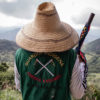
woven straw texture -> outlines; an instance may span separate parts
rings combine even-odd
[[[74,47],[78,42],[79,38],[77,32],[69,25],[67,23],[61,22],[59,16],[53,3],[49,2],[45,2],[45,3],[40,4],[38,8],[37,9],[36,15],[34,21],[24,26],[18,33],[16,37],[16,42],[20,47],[25,49],[29,51],[36,52],[61,52],[69,49]]]

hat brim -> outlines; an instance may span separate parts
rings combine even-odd
[[[29,51],[36,52],[60,52],[68,50],[72,48],[78,43],[79,39],[79,37],[76,31],[69,25],[65,23],[61,22],[61,24],[59,28],[54,30],[55,31],[47,32],[43,31],[43,32],[38,29],[36,29],[33,25],[32,27],[32,23],[31,23],[27,25],[22,29],[19,32],[16,37],[16,42],[20,47],[25,49]]]

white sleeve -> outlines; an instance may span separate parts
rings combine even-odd
[[[14,70],[15,78],[16,90],[17,88],[20,92],[21,91],[20,88],[20,74],[18,72],[15,62],[14,63]]]
[[[80,64],[79,59],[79,58],[78,55],[73,69],[70,83],[70,91],[72,95],[75,99],[80,99],[84,96],[85,92],[85,89],[83,85],[84,77],[84,72],[85,68],[84,67],[85,65],[82,61]]]

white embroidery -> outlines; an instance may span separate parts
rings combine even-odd
[[[52,61],[52,59],[50,60],[44,65],[37,59],[36,60],[42,67],[42,68],[38,70],[35,74],[36,75],[41,72],[42,69],[43,71],[44,67],[47,71],[47,73],[48,71],[51,76],[55,76],[54,75],[46,66],[50,64]]]

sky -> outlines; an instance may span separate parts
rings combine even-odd
[[[69,24],[74,27],[74,28],[79,29],[85,25],[86,21],[87,21],[90,14],[92,12],[96,14],[94,19],[92,25],[94,29],[100,29],[100,0],[0,0],[0,27],[13,27],[22,26],[32,21],[33,19],[34,21],[34,15],[35,17],[36,10],[39,4],[43,3],[41,2],[49,1],[54,3],[59,14],[61,21],[63,21]]]

